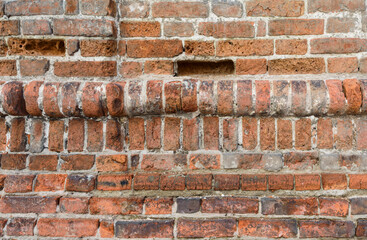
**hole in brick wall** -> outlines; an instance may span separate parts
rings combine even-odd
[[[214,61],[199,61],[186,60],[182,61],[177,61],[176,75],[178,76],[199,75],[224,75],[233,74],[234,72],[234,63],[232,60]]]

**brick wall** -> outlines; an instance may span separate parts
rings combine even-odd
[[[290,238],[294,239],[345,238],[367,238],[367,0],[212,0],[208,1],[184,0],[0,0],[0,233],[2,239],[151,238],[243,238],[247,239]]]

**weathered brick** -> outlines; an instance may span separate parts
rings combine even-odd
[[[350,221],[326,220],[303,220],[299,222],[300,236],[302,238],[321,238],[325,237],[340,238],[346,237],[347,238],[354,237],[355,233],[355,227],[354,223]]]
[[[5,11],[6,15],[19,16],[44,15],[58,15],[63,14],[63,1],[61,0],[46,0],[28,1],[16,0],[18,1],[9,2],[5,4]]]
[[[216,0],[218,1],[213,1],[212,6],[212,10],[215,15],[225,17],[241,17],[243,13],[243,9],[242,4],[240,1],[224,1]]]
[[[35,56],[64,56],[66,51],[65,44],[64,40],[58,39],[31,39],[13,38],[8,39],[9,54],[12,55]]]
[[[52,34],[52,29],[49,21],[45,20],[25,20],[23,21],[22,22],[22,31],[24,35],[48,35]]]
[[[254,37],[255,33],[254,24],[254,22],[242,21],[229,21],[225,22],[203,22],[199,23],[198,29],[198,33],[205,36],[209,37],[222,38],[247,38]]]
[[[239,235],[242,236],[262,237],[273,238],[291,238],[297,236],[297,223],[295,219],[264,219],[249,218],[245,219],[240,219],[238,225]]]
[[[250,213],[257,214],[259,210],[259,202],[257,198],[239,197],[208,197],[202,199],[202,203],[201,208],[202,213],[221,213],[248,214]]]
[[[325,72],[325,63],[323,58],[295,58],[291,59],[283,59],[269,60],[268,63],[269,70],[269,74],[273,75],[290,74],[320,74]]]
[[[173,199],[168,197],[166,198],[149,198],[145,199],[145,214],[148,215],[154,215],[167,214],[171,214],[172,212]]]
[[[178,55],[182,53],[183,49],[182,42],[179,40],[128,40],[127,43],[127,55],[132,58],[146,58],[169,57],[173,57]]]
[[[38,220],[37,227],[39,236],[50,237],[73,237],[77,238],[95,236],[97,233],[99,223],[98,219],[60,219],[46,218],[42,218]]]
[[[274,44],[273,40],[264,39],[258,39],[254,40],[221,40],[217,42],[217,56],[223,57],[228,56],[261,56],[272,55],[274,51]]]
[[[141,21],[137,22],[130,21],[128,22],[121,22],[120,25],[120,33],[121,37],[159,37],[161,34],[161,28],[160,23],[156,21],[142,22]]]
[[[110,175],[99,175],[97,178],[97,185],[96,189],[102,191],[115,191],[130,190],[132,185],[132,175],[114,175],[108,174]]]
[[[196,220],[188,219],[179,219],[177,224],[178,238],[198,238],[209,237],[207,238],[214,237],[233,237],[236,230],[236,220],[228,218],[226,219],[212,219],[204,220],[194,219]]]
[[[89,20],[87,19],[68,19],[63,18],[59,19],[53,19],[53,30],[54,35],[69,36],[74,36],[97,37],[111,37],[116,35],[116,32],[114,22],[108,20],[98,19]]]
[[[208,6],[206,3],[196,2],[169,2],[161,1],[163,2],[158,2],[153,4],[152,7],[152,13],[153,17],[160,17],[167,18],[174,17],[189,18],[208,17],[209,12],[208,10]]]
[[[82,40],[80,41],[80,45],[81,55],[84,57],[90,57],[101,56],[108,57],[115,56],[117,53],[117,42],[113,40]]]
[[[247,16],[251,16],[258,17],[262,16],[265,17],[277,17],[275,16],[284,17],[298,17],[304,14],[304,10],[305,6],[304,1],[296,0],[290,0],[292,1],[284,0],[253,0],[246,2],[246,6]]]
[[[124,221],[117,221],[115,224],[115,236],[121,238],[173,238],[173,227],[174,223],[173,220],[155,220],[146,220]]]
[[[323,12],[327,13],[332,12],[349,11],[353,12],[356,11],[360,11],[365,9],[365,4],[363,0],[347,1],[349,0],[336,0],[331,2],[323,0],[308,0],[308,6],[309,6],[308,10],[310,13],[319,12]]]
[[[307,40],[299,39],[279,39],[281,40],[276,40],[275,45],[276,43],[276,54],[281,55],[304,55],[306,54],[308,49],[308,45]]]
[[[367,40],[365,39],[351,38],[320,38],[318,39],[313,39],[310,41],[311,49],[311,53],[314,54],[341,54],[354,53],[363,52],[367,50]]]
[[[109,77],[116,76],[117,72],[117,67],[116,62],[112,61],[78,61],[74,62],[54,62],[54,75],[61,77]]]
[[[48,192],[63,191],[65,187],[65,182],[67,175],[65,174],[38,174],[36,180],[34,190],[36,192]]]
[[[116,2],[115,0],[82,0],[81,3],[81,12],[83,15],[104,16],[113,16],[113,18],[116,14],[117,9]]]

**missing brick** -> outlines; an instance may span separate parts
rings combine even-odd
[[[175,75],[178,76],[201,75],[224,75],[233,74],[234,72],[234,63],[232,60],[214,61],[198,61],[187,60],[183,61],[177,61],[176,64],[176,71]]]

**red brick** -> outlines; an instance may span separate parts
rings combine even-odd
[[[67,176],[66,174],[38,174],[36,179],[34,191],[37,192],[48,192],[63,191],[65,187],[65,180]]]
[[[220,81],[218,82],[217,91],[217,95],[218,93],[217,100],[218,104],[217,107],[217,111],[218,115],[232,115],[234,111],[233,104],[234,100],[233,93],[233,81]]]
[[[293,238],[297,236],[297,223],[295,219],[266,219],[248,218],[246,219],[240,219],[238,224],[239,236],[263,237],[270,238]]]
[[[333,127],[332,120],[327,118],[320,118],[319,120],[318,118],[317,129],[317,147],[321,149],[332,149],[334,140],[333,139]]]
[[[317,199],[312,197],[308,198],[299,198],[289,197],[287,198],[265,197],[261,199],[262,210],[262,214],[267,215],[317,215],[318,211],[318,203]]]
[[[237,197],[210,197],[206,198],[203,198],[201,208],[202,213],[222,213],[229,214],[227,213],[242,214],[248,214],[250,213],[257,214],[259,209],[259,202],[257,198]]]
[[[177,233],[179,238],[196,238],[227,237],[233,237],[235,233],[237,228],[235,219],[228,218],[226,219],[208,219],[204,220],[194,219],[196,220],[190,219],[179,219],[177,225]]]
[[[39,91],[40,87],[42,86],[43,82],[39,81],[33,81],[29,83],[24,87],[24,98],[26,107],[26,111],[31,115],[36,116],[40,116],[42,115],[42,111],[40,109],[38,105]]]
[[[6,56],[8,52],[8,47],[5,40],[0,40],[0,56]]]
[[[144,119],[140,118],[133,118],[129,119],[129,145],[130,143],[129,148],[131,150],[140,150],[144,149],[145,136],[144,123]]]
[[[14,60],[3,60],[1,61],[0,62],[0,76],[16,76],[17,74],[16,61]]]
[[[120,8],[120,13],[121,17],[130,18],[144,18],[148,17],[149,13],[149,3],[144,1],[133,1],[129,0],[131,1],[125,1],[121,3]]]
[[[288,35],[320,35],[324,33],[324,20],[322,19],[282,19],[278,20],[271,20],[269,23],[269,35],[271,36]]]
[[[11,218],[13,219],[9,219],[6,230],[7,235],[12,236],[33,236],[34,234],[34,228],[36,224],[36,219],[30,218]]]
[[[36,60],[35,59],[31,60],[21,60],[20,63],[20,72],[22,76],[41,76],[45,74],[49,69],[49,61],[45,59],[40,60]]]
[[[185,41],[185,53],[186,55],[203,56],[214,56],[215,52],[215,48],[214,43],[213,41],[197,41],[187,40],[189,41]]]
[[[322,238],[326,237],[339,238],[349,238],[354,237],[355,232],[355,228],[354,223],[350,221],[326,220],[303,220],[299,222],[300,236],[302,238]]]
[[[241,17],[243,13],[242,3],[238,1],[234,1],[226,2],[217,1],[212,3],[212,10],[215,15],[225,17]]]
[[[114,83],[108,83],[106,86],[106,96],[107,100],[106,101],[109,114],[114,117],[118,117],[124,115],[124,94],[125,82],[118,82]]]
[[[172,212],[173,199],[171,198],[146,198],[145,201],[145,214],[148,215],[156,215],[167,214],[171,214]]]
[[[319,198],[320,206],[320,215],[326,216],[330,216],[345,217],[348,215],[349,205],[349,204],[348,200],[344,199],[330,198]]]
[[[292,124],[291,120],[278,119],[277,122],[277,148],[282,149],[291,149],[292,147]]]
[[[154,118],[148,119],[146,122],[146,140],[147,148],[150,149],[157,149],[161,148],[161,118],[155,117]]]
[[[244,191],[263,191],[267,190],[267,179],[265,175],[242,175],[241,178],[241,189]]]
[[[127,171],[128,167],[127,165],[128,163],[127,156],[125,155],[102,155],[98,157],[97,157],[96,161],[97,169],[99,172],[110,172],[110,171],[114,172]]]
[[[58,219],[46,218],[42,218],[38,220],[37,227],[39,236],[48,237],[74,237],[78,238],[85,237],[95,236],[97,233],[99,223],[99,219]]]
[[[281,40],[276,40],[276,54],[279,55],[304,55],[306,54],[308,49],[308,45],[307,40],[299,39],[279,39]]]
[[[52,32],[51,26],[49,21],[45,20],[25,20],[23,21],[22,22],[22,30],[24,35],[50,35]]]
[[[240,177],[239,175],[231,174],[218,174],[214,175],[214,190],[238,190],[240,186]]]
[[[30,196],[3,196],[0,201],[0,212],[5,213],[56,213],[56,210],[58,199],[57,197],[52,197]]]
[[[20,193],[31,192],[32,190],[34,177],[36,176],[32,175],[7,175],[4,182],[4,191],[7,193]]]
[[[327,173],[323,173],[322,176],[322,182],[323,188],[324,190],[337,189],[346,189],[347,187],[347,179],[345,174],[337,174]]]
[[[238,143],[238,132],[237,134],[238,128],[238,124],[237,119],[223,119],[223,148],[229,151],[233,151],[237,149]]]
[[[116,14],[117,9],[116,2],[115,0],[82,0],[81,3],[81,12],[83,15],[104,16],[110,16],[114,17]]]
[[[27,137],[25,131],[25,119],[21,118],[15,118],[11,120],[10,135],[9,146],[9,150],[12,152],[22,152],[26,150],[27,141]]]
[[[29,157],[29,166],[28,166],[30,170],[47,171],[56,171],[58,163],[58,156],[56,155],[35,155]]]
[[[190,163],[190,169],[219,169],[220,167],[220,155],[199,154],[198,154],[192,154],[190,157],[189,161]]]
[[[262,114],[266,113],[270,111],[270,82],[268,81],[255,81],[256,91],[256,105],[255,109],[256,113],[261,114]]]
[[[178,55],[183,52],[182,42],[179,40],[129,40],[127,43],[127,55],[132,58],[148,58],[169,57],[173,57]]]
[[[356,79],[347,79],[343,81],[343,91],[346,97],[348,105],[347,112],[349,114],[356,114],[360,112],[360,110],[362,103],[362,94],[360,85],[358,80]]]
[[[173,238],[173,233],[174,221],[169,219],[165,220],[160,220],[154,219],[156,220],[145,220],[123,221],[117,221],[115,225],[115,237],[122,238]]]
[[[124,136],[123,136],[121,128],[121,124],[116,120],[114,120],[110,119],[112,120],[107,120],[106,129],[106,144],[105,148],[108,149],[116,151],[122,151],[123,149],[123,140]]]
[[[79,1],[75,0],[66,0],[65,9],[65,14],[68,15],[74,15],[78,14],[79,10]]]
[[[366,221],[362,219],[363,220],[358,220],[358,224],[356,230],[356,236],[361,237],[366,237],[367,235],[366,229],[367,225],[367,221]]]
[[[320,74],[325,72],[325,63],[323,58],[292,58],[290,59],[281,59],[269,60],[268,62],[269,74],[273,75],[290,74]]]
[[[77,98],[77,94],[79,89],[80,83],[76,82],[68,82],[63,84],[61,89],[62,107],[61,105],[62,113],[66,116],[80,116],[81,111],[79,108]]]
[[[103,147],[103,122],[99,121],[89,120],[87,122],[87,130],[88,128],[87,137],[87,150],[90,152],[98,152],[102,151]]]
[[[253,110],[252,97],[252,81],[250,80],[239,80],[241,81],[237,81],[237,113],[240,115],[247,115],[251,114]]]
[[[353,129],[353,125],[351,121],[352,120],[344,119],[338,119],[337,122],[337,131],[334,139],[336,144],[336,148],[340,150],[347,150],[352,149],[353,145],[353,136],[354,138]]]
[[[78,61],[74,62],[54,62],[54,75],[61,77],[109,77],[116,76],[117,72],[117,67],[115,61]]]
[[[214,82],[212,81],[201,81],[199,88],[199,103],[198,101],[199,107],[199,111],[203,114],[213,114],[216,112],[216,108],[217,102],[215,99],[214,88]]]
[[[15,82],[8,82],[3,85],[2,89],[2,93],[3,97],[2,106],[5,112],[11,115],[20,116],[22,116],[27,115],[23,93],[23,86],[21,82],[17,82],[13,81]],[[0,66],[1,68],[1,64],[0,62]]]
[[[311,119],[300,119],[296,121],[295,126],[295,130],[296,134],[295,139],[295,148],[298,150],[310,150],[311,148]]]
[[[295,175],[295,188],[298,192],[299,191],[320,190],[321,183],[321,179],[320,175],[316,174],[306,174],[308,175],[302,174],[304,175]]]
[[[208,190],[212,189],[212,174],[188,174],[186,177],[186,184],[187,190]]]
[[[272,55],[274,51],[274,44],[273,40],[265,39],[257,39],[255,40],[222,40],[218,41],[217,46],[217,56],[223,57],[228,56],[261,56]]]
[[[109,20],[97,19],[89,20],[91,19],[68,19],[63,18],[59,19],[53,19],[53,31],[54,35],[69,36],[74,36],[97,37],[111,37],[116,35],[116,32],[114,22]]]
[[[322,38],[318,39],[313,39],[310,41],[311,49],[311,54],[339,54],[354,53],[363,52],[367,50],[367,40],[365,39],[351,38]]]
[[[194,35],[194,27],[192,23],[186,22],[168,22],[164,24],[164,35],[167,37],[190,37]]]
[[[134,180],[134,190],[158,190],[159,188],[159,181],[160,175],[158,174],[153,173],[149,174],[139,174],[135,175]]]
[[[68,131],[67,150],[70,152],[82,152],[84,148],[84,134],[85,132],[84,127],[85,123],[83,119],[71,119],[69,120]]]
[[[179,190],[183,191],[184,189],[185,191],[185,176],[181,175],[177,175],[165,174],[166,175],[162,175],[160,179],[160,189],[164,191]]]
[[[65,56],[65,44],[64,40],[52,39],[33,39],[15,38],[11,38],[8,40],[9,54],[13,55],[32,56]]]
[[[185,150],[198,150],[199,148],[199,126],[197,117],[192,119],[184,119],[183,122],[183,138],[182,143],[184,151]]]
[[[146,91],[147,98],[146,99],[146,107],[145,111],[149,114],[160,114],[162,111],[163,106],[162,99],[162,88],[163,84],[162,81],[158,81],[152,80],[154,81],[149,81],[147,82]]]
[[[182,110],[185,112],[193,112],[197,111],[198,108],[197,103],[197,81],[195,80],[190,80],[192,79],[188,80],[183,80],[182,85],[182,92],[181,96],[182,106]]]
[[[236,64],[236,74],[239,75],[250,75],[265,74],[267,71],[267,60],[265,59],[237,59]]]
[[[152,8],[152,13],[153,17],[172,18],[170,17],[189,18],[203,18],[208,17],[208,6],[206,3],[196,2],[163,2],[165,1],[161,2],[153,3]]]
[[[7,142],[7,135],[6,137],[8,130],[8,126],[6,124],[5,118],[0,118],[0,151],[4,151],[6,150]]]
[[[141,74],[142,76],[142,63],[138,62],[122,62],[119,72],[124,78],[135,78],[140,76]]]
[[[219,148],[219,121],[218,117],[205,117],[203,118],[203,122],[204,130],[203,128],[204,136],[204,148],[207,150],[218,150]]]
[[[326,32],[329,33],[343,33],[354,32],[355,30],[355,24],[357,19],[353,18],[349,18],[343,17],[344,18],[333,17],[329,17],[327,21],[327,25]]]
[[[132,185],[132,175],[113,175],[109,174],[111,175],[99,175],[97,179],[97,185],[96,189],[102,191],[115,191],[130,190]]]
[[[89,198],[87,197],[62,197],[60,200],[59,207],[60,205],[60,211],[64,213],[77,214],[87,214],[88,212],[88,206]]]
[[[182,107],[181,100],[181,82],[177,81],[173,81],[171,82],[167,82],[164,87],[165,97],[165,112],[168,113],[175,113],[181,111]]]
[[[46,114],[51,117],[58,118],[64,117],[63,116],[63,115],[60,111],[60,109],[58,103],[58,96],[60,83],[46,83],[44,84],[43,95],[43,105],[45,114]]]
[[[343,113],[346,109],[346,100],[345,96],[343,92],[342,83],[340,80],[326,80],[326,84],[328,89],[330,102],[329,105],[329,109],[328,113],[333,114],[339,114]]]
[[[90,208],[90,213],[94,215],[98,214],[99,215],[122,215],[137,214],[141,214],[143,209],[143,199],[141,198],[108,198],[92,197],[89,204]]]
[[[246,150],[250,150],[254,149],[257,145],[257,119],[255,118],[243,118],[242,120],[243,140],[243,146]]]
[[[198,33],[205,36],[209,37],[220,38],[247,38],[254,37],[255,33],[254,24],[254,22],[244,21],[227,21],[225,22],[200,22],[198,28]]]
[[[329,58],[328,61],[328,69],[329,73],[354,73],[358,72],[358,59],[354,57],[350,57],[348,58]]]
[[[169,60],[152,60],[150,61],[146,61],[144,66],[144,70],[145,74],[165,75],[173,75],[173,63]]]
[[[293,175],[287,174],[285,175],[268,175],[269,189],[269,190],[273,191],[278,190],[292,190],[293,188]]]
[[[106,103],[103,99],[102,96],[102,88],[101,90],[102,84],[100,83],[86,83],[83,89],[82,96],[82,103],[84,115],[88,117],[98,117],[105,116],[107,112],[107,108]]]
[[[95,177],[91,175],[79,175],[73,174],[75,175],[68,175],[66,183],[66,189],[67,191],[78,192],[89,192],[93,190],[95,186]]]
[[[25,168],[26,166],[26,159],[28,155],[24,154],[3,154],[1,157],[1,168],[5,170],[20,170]]]
[[[159,37],[161,34],[161,27],[159,22],[155,21],[144,22],[140,21],[136,22],[131,21],[127,22],[128,21],[124,22],[120,22],[120,33],[121,37]]]
[[[141,164],[141,169],[143,169],[147,171],[162,170],[173,170],[185,168],[187,164],[187,156],[184,154],[144,154],[143,157]]]
[[[52,120],[51,122],[50,120],[49,133],[49,138],[48,147],[50,151],[61,152],[64,150],[64,131],[65,129],[63,120]]]
[[[95,160],[95,156],[93,155],[73,155],[69,154],[71,155],[62,155],[61,158],[62,162],[61,167],[62,170],[88,170],[92,168],[94,164]]]
[[[20,34],[19,29],[19,21],[15,20],[11,21],[0,21],[0,36],[5,36],[18,35]]]
[[[332,12],[349,11],[353,12],[355,11],[364,10],[365,8],[365,4],[363,0],[347,1],[349,0],[338,0],[331,2],[333,3],[322,0],[310,0],[308,6],[309,4],[309,9],[307,10],[311,13],[318,12],[323,12],[327,13]]]
[[[283,155],[284,159],[284,163],[289,169],[294,170],[300,170],[313,169],[319,162],[319,157],[317,152],[316,152],[310,151],[312,152],[292,152],[286,153]]]
[[[349,177],[349,188],[352,189],[367,189],[367,175],[361,174],[350,174]]]
[[[258,17],[262,16],[265,17],[298,17],[304,14],[304,10],[305,6],[304,1],[296,0],[290,0],[292,1],[284,0],[254,0],[246,2],[247,16],[251,16]]]
[[[5,5],[5,11],[6,15],[19,16],[44,15],[58,15],[63,14],[63,2],[60,0],[50,0],[52,1],[45,0],[41,0],[36,2],[22,1],[10,2]]]
[[[115,56],[117,53],[117,42],[113,40],[82,40],[81,39],[80,44],[81,55],[84,57],[104,56],[107,57]]]
[[[264,119],[260,119],[260,146],[262,150],[274,150],[275,148],[275,120],[272,118],[268,118]]]
[[[356,146],[358,150],[363,150],[367,149],[367,143],[365,138],[367,137],[367,122],[363,119],[357,119],[355,120],[356,128]]]
[[[304,104],[307,100],[307,83],[304,81],[291,81],[292,93],[292,102],[291,109],[294,114],[299,115],[304,115],[306,111],[306,104]]]
[[[100,226],[99,230],[100,232],[100,237],[103,238],[113,238],[114,236],[114,225],[113,221],[102,221],[100,222]]]

